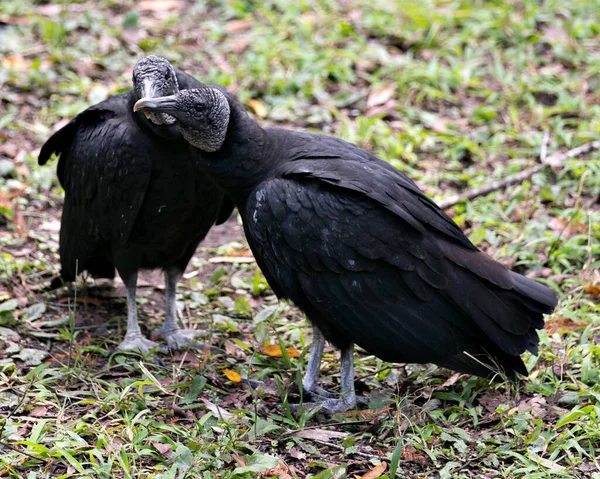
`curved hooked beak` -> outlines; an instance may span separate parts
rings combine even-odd
[[[134,104],[133,109],[134,112],[140,111],[149,112],[151,111],[167,113],[175,113],[179,110],[176,97],[173,94],[172,96],[168,96],[152,98],[143,98],[139,100]]]

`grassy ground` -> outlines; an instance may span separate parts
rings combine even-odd
[[[184,322],[206,330],[211,341],[229,353],[212,359],[193,352],[155,359],[113,352],[123,334],[125,309],[122,286],[80,282],[76,287],[45,295],[40,288],[57,273],[57,247],[61,194],[54,172],[55,165],[36,167],[37,151],[52,131],[85,107],[129,87],[132,65],[145,54],[157,52],[202,80],[228,85],[263,123],[318,130],[351,140],[405,171],[438,201],[537,164],[546,131],[548,154],[595,140],[600,130],[600,26],[600,5],[594,0],[453,1],[326,0],[216,1],[159,0],[37,3],[30,0],[2,0],[0,8],[0,478],[113,477],[289,477],[574,478],[600,478],[600,375],[600,153],[583,155],[513,186],[453,207],[449,212],[477,245],[510,268],[543,281],[560,293],[560,304],[541,336],[540,355],[524,357],[531,376],[517,387],[459,375],[432,366],[390,365],[363,353],[356,358],[357,388],[372,399],[368,410],[328,418],[312,412],[292,413],[286,403],[299,400],[297,383],[306,362],[307,324],[292,306],[279,305],[252,261],[235,219],[212,233],[189,267],[178,298]],[[161,282],[155,276],[146,276],[139,303],[146,333],[154,331],[164,315]],[[338,354],[327,350],[323,368],[325,385],[337,388]],[[259,350],[267,344],[292,347],[284,358],[271,357]],[[266,380],[263,390],[251,391],[232,371],[246,378]]]

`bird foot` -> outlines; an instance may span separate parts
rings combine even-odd
[[[189,329],[178,329],[169,331],[165,331],[163,327],[157,332],[166,340],[170,350],[179,350],[188,348],[192,348],[200,351],[208,349],[213,353],[224,353],[221,349],[199,341],[196,338],[202,334],[201,332]]]
[[[355,408],[358,402],[355,394],[347,394],[339,398],[325,397],[319,397],[315,395],[313,400],[309,402],[305,402],[301,405],[304,410],[318,408],[318,411],[329,415],[343,413]],[[300,405],[294,404],[290,404],[291,409],[295,410],[299,409]]]
[[[309,387],[303,385],[303,393],[309,400],[313,399],[319,401],[325,399],[329,399],[337,397],[335,394],[329,392],[323,388],[317,385]]]
[[[159,351],[165,353],[167,352],[167,348],[164,346],[157,343],[146,338],[140,334],[126,334],[124,339],[119,345],[117,349],[122,351],[137,350],[141,351],[146,356],[151,350],[155,348]]]
[[[354,393],[347,393],[341,396],[341,397],[324,389],[319,386],[315,386],[308,390],[304,389],[303,393],[308,400],[302,404],[302,408],[307,409],[319,408],[320,412],[327,414],[337,414],[348,411],[355,408],[358,404],[365,405],[369,405],[369,398],[358,396]],[[301,406],[298,404],[289,404],[293,410],[297,410]]]

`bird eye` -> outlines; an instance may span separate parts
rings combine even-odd
[[[196,104],[194,107],[194,109],[198,112],[204,112],[205,110],[205,105],[201,104]]]
[[[166,73],[165,71],[164,79],[167,80],[170,78],[170,73],[168,70]]]

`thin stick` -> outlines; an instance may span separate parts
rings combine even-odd
[[[510,176],[502,180],[493,182],[488,185],[454,196],[438,203],[439,207],[443,209],[447,209],[463,201],[473,199],[521,182],[526,180],[550,166],[554,168],[561,167],[567,159],[574,158],[590,152],[595,151],[600,149],[600,141],[596,141],[587,143],[563,153],[557,152],[547,157],[546,156],[547,147],[542,143],[540,158],[541,163],[537,165]]]

